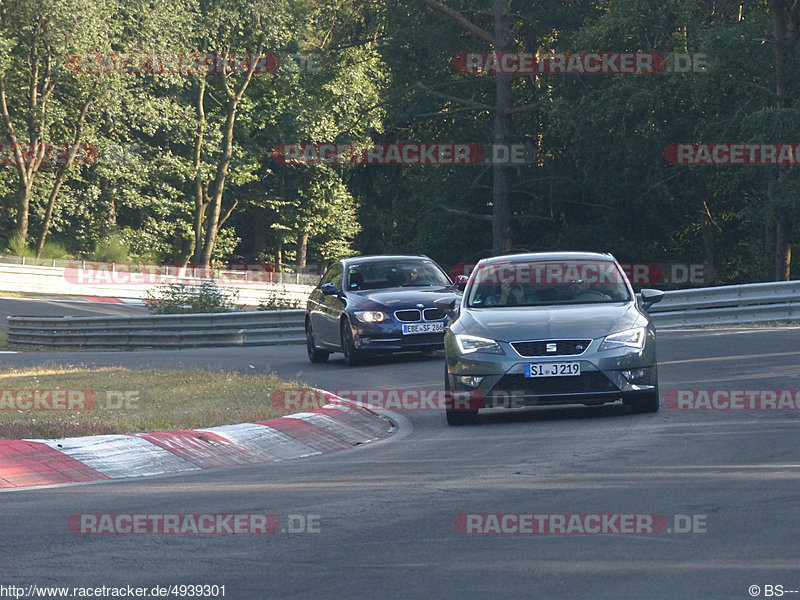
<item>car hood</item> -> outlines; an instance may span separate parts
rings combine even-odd
[[[459,320],[460,332],[506,342],[520,340],[551,339],[595,339],[620,331],[645,324],[646,320],[633,303],[611,303],[613,304],[571,305],[552,305],[540,307],[465,309]]]
[[[395,310],[409,307],[414,308],[416,304],[421,303],[426,308],[434,308],[434,301],[438,299],[458,296],[451,287],[411,287],[389,288],[377,290],[367,290],[348,293],[358,306],[371,309],[380,306],[390,310]]]

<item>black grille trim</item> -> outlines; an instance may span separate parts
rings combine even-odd
[[[408,309],[404,310],[399,310],[394,313],[396,318],[400,321],[405,322],[417,322],[421,320],[421,311],[417,309]]]
[[[511,345],[520,356],[527,357],[573,356],[583,354],[589,347],[591,340],[582,339],[584,340],[546,340],[524,341],[511,342]],[[547,352],[547,344],[555,343],[557,348],[555,352]]]
[[[435,321],[440,320],[446,317],[445,313],[437,308],[428,308],[423,311],[424,319],[427,321]]]
[[[577,376],[549,377],[542,377],[530,378],[520,374],[516,375],[504,375],[491,391],[495,392],[520,392],[534,396],[541,396],[567,394],[586,394],[606,392],[619,392],[619,388],[601,372],[595,371],[589,371]]]

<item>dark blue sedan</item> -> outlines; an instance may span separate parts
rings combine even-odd
[[[457,298],[459,292],[444,270],[430,258],[423,256],[367,256],[341,260],[329,267],[307,302],[305,322],[308,356],[312,362],[325,362],[332,352],[343,352],[346,364],[351,366],[357,364],[368,354],[383,354],[406,351],[432,352],[443,348],[443,337],[448,318],[433,302],[446,298]]]

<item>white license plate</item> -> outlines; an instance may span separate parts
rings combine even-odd
[[[567,376],[579,376],[581,371],[579,362],[558,362],[554,363],[525,364],[525,377],[544,377]]]
[[[445,326],[445,322],[431,322],[427,323],[406,323],[402,325],[402,331],[404,335],[431,333],[437,333],[444,332]]]

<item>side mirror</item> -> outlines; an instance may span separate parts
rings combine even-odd
[[[465,288],[468,280],[468,277],[465,275],[457,275],[455,282],[455,288],[461,291],[464,291]]]
[[[650,289],[642,289],[640,292],[641,304],[645,310],[649,309],[652,305],[658,303],[664,298],[665,292],[660,290]]]
[[[334,283],[325,283],[320,286],[320,291],[325,295],[338,295],[338,291]]]
[[[457,298],[444,298],[442,299],[438,299],[434,301],[435,307],[446,314],[450,319],[454,319],[457,313],[456,302],[457,304]]]

